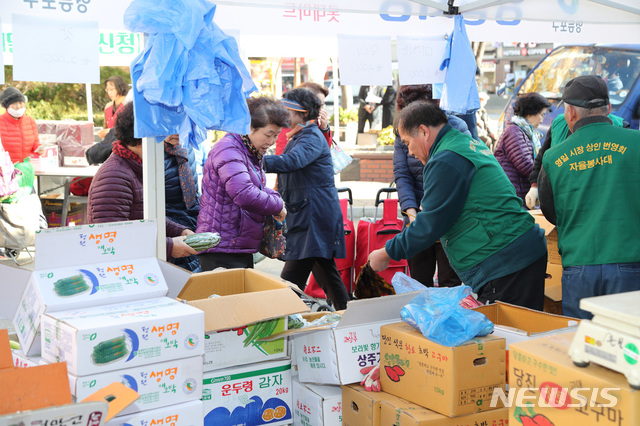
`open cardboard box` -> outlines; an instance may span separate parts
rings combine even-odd
[[[288,357],[286,339],[282,338],[275,341],[245,345],[244,342],[248,335],[252,324],[262,321],[278,319],[277,331],[286,329],[287,315],[306,312],[310,309],[290,287],[289,283],[275,276],[252,269],[231,269],[192,274],[177,298],[205,312],[205,344],[204,367],[205,371],[252,363],[279,359]],[[221,296],[209,298],[213,295]]]
[[[418,405],[437,412],[445,416],[456,417],[491,410],[491,399],[495,388],[505,389],[505,362],[506,356],[504,338],[491,335],[472,338],[459,345],[451,347],[440,345],[428,339],[417,329],[404,322],[397,322],[392,324],[383,325],[380,330],[381,351],[380,374],[380,384],[382,390]],[[383,425],[390,424],[383,421]]]
[[[138,398],[138,394],[120,383],[113,383],[103,388],[86,398],[81,403],[73,404],[71,396],[65,363],[59,363],[23,368],[13,366],[7,330],[2,329],[0,333],[0,386],[4,391],[0,403],[0,426],[43,424],[77,424],[99,426],[108,421],[127,407]]]
[[[186,280],[180,269],[156,258],[156,221],[131,221],[41,230],[37,233],[35,246],[38,254],[33,271],[0,264],[0,276],[12,285],[3,286],[3,296],[0,300],[0,317],[11,318],[23,351],[27,355],[40,354],[40,320],[43,313],[139,300],[163,296],[175,297]]]
[[[509,344],[540,337],[551,334],[575,331],[579,322],[578,319],[542,312],[498,301],[493,304],[481,306],[473,309],[486,315],[494,324],[494,329],[493,334],[506,339],[506,349],[508,350]]]
[[[545,236],[547,241],[548,255],[548,263],[561,264],[561,256],[558,249],[558,238],[556,226],[552,224],[546,219],[541,210],[530,210],[529,213],[533,216],[535,221],[541,228],[545,230]]]
[[[419,292],[412,292],[397,295],[350,301],[339,323],[286,331],[273,337],[292,336],[300,382],[306,383],[342,385],[360,382],[363,377],[360,368],[377,365],[380,361],[380,326],[401,320],[400,309],[410,302]]]

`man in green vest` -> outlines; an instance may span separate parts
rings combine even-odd
[[[567,82],[563,94],[565,120],[572,133],[563,143],[551,147],[544,156],[538,184],[541,209],[548,220],[557,226],[559,251],[562,257],[563,315],[580,318],[591,318],[592,314],[579,308],[580,299],[586,297],[640,290],[640,196],[640,131],[615,126],[607,116],[611,111],[606,83],[598,76],[581,76]]]
[[[503,170],[486,145],[452,128],[447,122],[447,115],[435,105],[424,102],[414,102],[400,112],[397,119],[396,132],[408,147],[409,153],[420,159],[425,166],[423,170],[424,195],[421,201],[421,211],[403,232],[387,242],[384,248],[372,252],[369,257],[371,267],[377,271],[386,269],[390,260],[407,259],[440,240],[452,266],[464,283],[472,288],[482,303],[498,300],[540,310],[544,301],[544,287],[547,253],[544,231],[535,224],[533,217],[522,208],[522,202]]]

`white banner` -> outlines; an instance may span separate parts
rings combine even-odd
[[[214,20],[222,29],[232,28],[239,33],[238,42],[242,54],[248,56],[315,56],[336,57],[338,52],[337,34],[370,36],[408,37],[443,36],[451,32],[454,24],[450,18],[441,16],[441,11],[406,0],[316,0],[312,3],[293,2],[282,0],[215,1],[217,8]],[[529,42],[565,44],[604,43],[627,43],[640,40],[640,17],[635,13],[586,1],[538,0],[529,2],[520,1],[498,6],[464,12],[467,33],[471,41],[506,42]],[[123,15],[131,0],[92,0],[88,4],[81,0],[73,4],[65,0],[38,2],[34,0],[2,0],[2,13],[3,21],[2,46],[5,64],[13,64],[13,36],[10,18],[13,13],[57,19],[97,20],[99,24],[100,38],[97,42],[100,50],[100,65],[129,65],[143,46],[142,36],[132,34],[124,28]],[[632,8],[635,0],[617,0],[624,6]],[[474,1],[465,1],[465,7],[469,7]],[[446,0],[431,0],[441,2],[446,9]]]

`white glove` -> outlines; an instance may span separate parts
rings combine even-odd
[[[538,192],[538,188],[536,187],[531,187],[525,198],[526,204],[529,208],[530,209],[534,209],[539,203]]]

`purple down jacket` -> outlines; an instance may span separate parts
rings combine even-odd
[[[534,166],[533,146],[527,134],[515,123],[510,123],[502,134],[495,150],[494,155],[504,170],[511,182],[514,186],[517,194],[523,201],[530,188],[529,177]]]
[[[204,166],[197,232],[218,232],[221,238],[220,243],[207,252],[238,253],[254,253],[258,251],[263,234],[264,220],[266,216],[279,214],[283,207],[283,201],[277,192],[265,186],[266,176],[262,169],[262,164],[247,148],[242,141],[240,135],[229,133],[216,143],[210,151]]]

